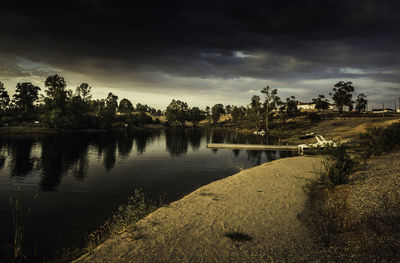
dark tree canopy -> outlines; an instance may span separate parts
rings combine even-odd
[[[347,105],[351,111],[353,105],[352,96],[352,92],[354,92],[354,88],[351,81],[346,82],[342,81],[339,81],[339,82],[335,84],[333,89],[331,90],[334,92],[330,93],[338,108],[340,113],[344,112],[343,111],[343,107]]]
[[[127,99],[125,98],[121,100],[119,104],[118,111],[122,113],[126,113],[126,114],[134,112],[133,111],[133,107],[132,103]]]
[[[299,112],[297,105],[299,103],[296,101],[294,96],[289,97],[291,98],[286,98],[285,108],[286,110],[286,114],[288,117],[292,117],[296,116]]]
[[[187,103],[182,101],[173,99],[166,109],[166,117],[169,123],[173,125],[179,125],[183,126],[185,125],[185,121],[187,118],[188,107]]]
[[[192,122],[195,127],[197,126],[200,121],[204,120],[206,116],[205,117],[205,112],[201,110],[197,107],[192,107],[194,108],[189,109],[188,114],[188,121]]]
[[[356,101],[355,100],[356,105],[355,110],[356,108],[356,111],[360,113],[362,111],[366,111],[367,107],[367,105],[368,101],[366,100],[367,96],[362,93],[358,95]]]
[[[107,111],[114,112],[114,114],[118,106],[118,96],[113,94],[114,93],[109,92],[107,97],[105,101],[105,107]]]
[[[5,89],[4,85],[0,80],[0,110],[5,110],[8,105],[9,105],[10,99],[8,93]]]
[[[148,112],[149,108],[149,106],[148,105],[144,105],[140,103],[137,103],[136,106],[136,111],[139,111],[137,112],[143,113]]]
[[[319,111],[323,110],[327,110],[329,107],[329,103],[328,99],[326,99],[324,95],[318,95],[318,97],[312,99],[313,103],[315,103],[315,109],[317,109]]]
[[[34,102],[38,100],[38,93],[41,89],[30,82],[22,82],[24,83],[19,83],[17,84],[15,93],[14,96],[13,95],[16,106],[26,112],[27,112],[33,109],[33,106]]]
[[[217,123],[219,121],[221,114],[223,114],[225,113],[224,108],[225,107],[221,104],[215,104],[211,109],[211,115],[213,122],[213,123]]]
[[[76,95],[80,97],[81,97],[82,101],[87,102],[89,102],[92,98],[91,92],[91,88],[88,83],[84,83],[80,84],[76,89]]]
[[[49,103],[51,103],[53,108],[56,107],[61,109],[62,111],[65,106],[66,102],[66,101],[69,95],[69,93],[66,89],[67,86],[66,82],[63,77],[56,74],[50,76],[46,79],[45,84],[46,89],[45,92],[48,97],[49,101]]]
[[[279,96],[277,96],[277,89],[272,89],[268,86],[267,86],[261,90],[261,93],[265,94],[264,109],[266,128],[268,131],[269,129],[269,120],[272,116],[273,112],[282,104],[282,102]]]

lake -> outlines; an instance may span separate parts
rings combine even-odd
[[[12,237],[12,213],[9,198],[19,192],[24,211],[31,210],[27,218],[24,240],[24,253],[28,259],[40,259],[64,247],[80,246],[89,232],[99,227],[116,209],[118,205],[123,204],[136,188],[141,188],[146,195],[156,201],[163,195],[166,202],[174,201],[206,184],[234,174],[240,170],[281,158],[291,156],[296,153],[277,151],[215,150],[206,148],[207,143],[232,143],[273,144],[272,138],[268,143],[268,138],[250,134],[243,134],[221,129],[166,129],[164,130],[140,130],[132,132],[42,134],[0,135],[0,216],[2,224],[0,226],[0,245],[3,261]]]

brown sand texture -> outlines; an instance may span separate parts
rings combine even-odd
[[[316,180],[316,173],[321,167],[321,157],[312,157],[300,156],[273,161],[244,171],[202,187],[181,199],[157,210],[140,221],[132,228],[109,240],[75,261],[76,263],[87,262],[245,262],[292,262],[305,261],[307,256],[315,245],[310,232],[301,222],[298,216],[304,209],[307,198],[306,186],[310,180]]]

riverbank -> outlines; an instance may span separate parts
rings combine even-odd
[[[315,244],[312,235],[306,226],[300,222],[298,216],[304,209],[308,196],[304,189],[309,182],[316,179],[316,172],[321,164],[321,158],[300,156],[273,161],[241,172],[229,177],[202,187],[180,200],[159,209],[136,224],[130,229],[111,239],[74,262],[246,262],[301,261],[310,256],[315,248]]]

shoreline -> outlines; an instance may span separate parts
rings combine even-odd
[[[90,252],[75,260],[74,262],[177,262],[187,261],[202,262],[228,262],[232,261],[247,262],[264,262],[274,260],[286,260],[296,258],[303,260],[313,249],[314,243],[308,229],[300,221],[298,216],[304,209],[307,199],[307,195],[304,189],[309,182],[316,179],[315,173],[321,162],[321,157],[309,156],[301,156],[280,159],[248,169],[201,187],[179,200],[159,209],[142,219],[131,228],[120,234],[109,239]]]

